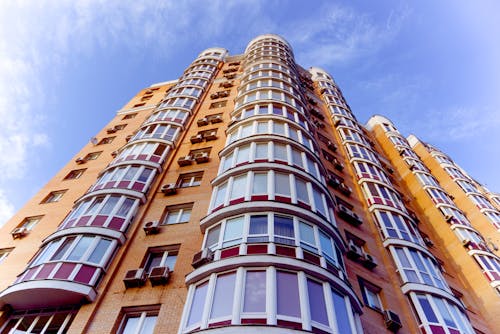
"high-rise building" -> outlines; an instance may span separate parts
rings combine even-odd
[[[211,48],[202,52],[177,80],[154,84],[135,95],[98,134],[0,230],[0,333],[339,333],[409,333],[440,334],[495,333],[500,327],[500,263],[499,258],[500,198],[473,180],[444,153],[412,136],[404,138],[389,119],[374,115],[364,127],[358,122],[331,75],[319,68],[304,69],[295,62],[291,45],[278,35],[262,35],[252,40],[243,54],[232,56],[223,48]]]

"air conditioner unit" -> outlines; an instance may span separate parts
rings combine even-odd
[[[338,178],[332,175],[328,175],[327,177],[327,181],[328,185],[329,185],[335,188],[338,188],[342,183]]]
[[[210,118],[210,122],[214,124],[217,123],[219,123],[223,121],[222,116],[218,115],[214,116]]]
[[[328,150],[329,149],[332,151],[336,151],[337,149],[336,145],[333,142],[329,141],[327,143]]]
[[[424,237],[423,240],[426,245],[426,246],[430,247],[434,246],[434,245],[431,239],[427,237]]]
[[[197,125],[199,126],[203,126],[208,124],[208,120],[205,116],[204,118],[201,118],[197,120]]]
[[[143,229],[146,234],[147,235],[151,234],[155,234],[159,233],[160,228],[160,224],[159,221],[148,221],[150,222],[146,222],[143,226]]]
[[[377,266],[377,261],[369,254],[365,253],[364,255],[363,262],[363,266],[368,269],[371,270]]]
[[[117,151],[113,151],[112,153],[111,151],[111,156],[114,157],[116,157],[117,156],[119,152]]]
[[[398,315],[392,311],[390,310],[385,310],[384,313],[384,318],[386,326],[386,328],[395,333],[402,327],[401,321]]]
[[[138,268],[140,269],[129,270],[126,274],[124,279],[123,280],[124,283],[126,288],[137,287],[143,286],[145,282],[146,278],[145,272],[142,268]]]
[[[209,156],[208,152],[201,152],[203,153],[199,153],[195,154],[194,159],[195,159],[197,163],[205,163],[209,161]]]
[[[114,128],[109,128],[105,131],[109,134],[111,134],[116,132],[117,130],[117,129],[113,127]]]
[[[196,269],[203,265],[212,261],[213,259],[213,253],[209,248],[205,248],[200,251],[193,256],[192,265],[192,267]]]
[[[340,192],[347,196],[348,196],[352,193],[352,189],[344,184],[345,183],[341,183],[339,188]]]
[[[172,183],[170,184],[166,184],[161,187],[161,192],[165,194],[166,195],[171,195],[176,194],[177,190],[177,187],[175,186],[176,185]]]
[[[198,134],[193,136],[190,138],[190,140],[192,144],[199,143],[203,141],[203,136],[202,134]]]
[[[344,165],[335,158],[334,158],[333,162],[334,166],[334,168],[340,171],[342,171],[344,169]]]
[[[353,225],[358,226],[362,224],[363,222],[361,218],[355,213],[354,212],[343,205],[338,203],[337,212],[340,218]]]
[[[15,228],[11,233],[13,239],[21,238],[28,234],[29,230],[25,227],[17,227],[19,228]]]
[[[182,157],[178,159],[178,162],[179,166],[184,166],[191,165],[193,162],[192,156],[188,155],[189,156]]]
[[[225,88],[229,88],[233,86],[233,83],[231,82],[224,82],[223,84],[222,82],[220,86]]]
[[[215,131],[211,131],[209,132],[204,134],[204,139],[208,141],[217,139],[217,134],[216,136],[217,132]]]
[[[453,219],[454,221],[454,216],[449,214],[445,216],[445,218],[446,222],[451,223],[452,223]]]
[[[152,286],[158,285],[162,285],[167,283],[170,277],[170,271],[169,267],[163,266],[159,266],[161,267],[153,267],[150,272],[148,276]]]
[[[212,93],[210,96],[211,99],[217,99],[219,96],[219,94],[217,93]]]
[[[82,157],[77,158],[75,161],[77,164],[82,164],[86,162],[86,159]]]
[[[357,260],[361,258],[363,256],[363,252],[360,246],[356,245],[352,239],[348,241],[348,244],[347,257],[353,260]]]

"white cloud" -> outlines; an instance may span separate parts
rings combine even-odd
[[[378,51],[395,37],[409,14],[409,7],[403,7],[392,11],[384,23],[377,22],[370,15],[358,12],[352,8],[334,4],[329,4],[318,9],[318,15],[312,15],[302,21],[296,22],[290,40],[299,51],[297,56],[301,62],[320,66],[337,65],[366,57]]]
[[[14,207],[10,202],[5,195],[5,194],[0,191],[0,227],[9,219],[12,217],[15,211]]]

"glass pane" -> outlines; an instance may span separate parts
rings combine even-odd
[[[53,261],[60,260],[64,255],[69,248],[73,241],[74,241],[75,237],[67,237],[63,243],[55,253],[53,257],[52,255],[51,261]]]
[[[309,302],[311,316],[311,320],[318,322],[325,325],[328,325],[328,318],[326,310],[326,305],[324,297],[323,286],[319,283],[318,283],[309,279],[308,278],[307,283]]]
[[[241,240],[243,231],[243,217],[238,217],[228,220],[226,223],[225,231],[223,241],[224,239],[223,247],[228,246],[236,244]]]
[[[213,300],[213,304],[210,318],[215,318],[223,316],[229,316],[232,312],[234,291],[235,281],[235,272],[230,274],[222,275],[217,278],[215,290]]]
[[[179,217],[180,211],[176,210],[168,213],[167,218],[165,223],[168,224],[173,224],[177,223]]]
[[[297,199],[302,202],[309,204],[309,200],[307,187],[306,182],[300,179],[296,178],[295,184],[296,182],[296,187]]]
[[[429,302],[425,296],[419,296],[418,299],[428,322],[434,323],[438,323],[437,317],[436,316]]]
[[[439,310],[439,312],[443,318],[447,326],[457,328],[457,327],[443,300],[439,298],[433,298],[433,299]]]
[[[251,216],[250,221],[249,235],[258,234],[267,234],[267,215],[254,215],[256,216]]]
[[[294,229],[293,220],[288,217],[280,216],[276,215],[274,218],[274,226],[275,242],[284,243],[294,245],[295,243],[294,237],[295,237],[294,233]]]
[[[350,334],[353,332],[349,321],[349,316],[350,310],[347,309],[345,298],[337,292],[332,290],[332,295],[336,320],[337,321],[338,333],[346,334]]]
[[[243,308],[243,312],[266,312],[266,275],[264,271],[250,271],[246,273],[245,287]]]
[[[139,333],[140,334],[151,334],[153,333],[157,318],[156,314],[151,316],[147,316],[145,317],[143,325]]]
[[[246,175],[242,175],[244,176],[239,176],[234,178],[232,186],[230,199],[234,199],[244,197],[246,190],[246,182],[247,178]]]
[[[325,234],[324,232],[320,231],[319,236],[320,234],[320,242],[323,254],[327,255],[331,260],[335,260],[335,255],[330,237]]]
[[[302,242],[305,242],[315,246],[315,240],[313,227],[311,225],[301,222],[299,224],[300,238]]]
[[[175,264],[177,259],[177,255],[173,255],[169,254],[166,259],[164,264],[163,265],[167,267],[172,271],[174,270]]]
[[[297,274],[293,273],[277,271],[277,314],[284,315],[296,317],[301,317],[300,308],[300,300],[298,286]]]
[[[181,216],[179,220],[180,223],[184,223],[189,221],[191,213],[191,209],[183,209],[182,212]]]
[[[67,260],[74,261],[79,261],[88,248],[92,241],[93,241],[94,237],[82,237],[79,241],[75,248],[73,249],[67,259]]]
[[[267,194],[267,173],[257,173],[255,174],[254,175],[254,179],[252,191],[252,194]]]
[[[205,247],[211,248],[217,245],[218,243],[221,226],[222,225],[217,225],[209,230],[207,233]]]
[[[124,334],[135,334],[138,326],[139,324],[140,317],[130,317],[126,319],[126,323],[124,328],[122,332]]]
[[[208,283],[204,283],[197,287],[196,287],[191,305],[191,307],[188,318],[187,326],[190,326],[201,321],[202,314],[205,300],[207,291],[207,287]]]
[[[100,211],[100,214],[105,215],[106,215],[110,214],[115,207],[119,199],[119,197],[117,196],[110,196],[106,201],[104,205]]]
[[[135,201],[135,200],[127,198],[126,198],[120,208],[116,214],[116,216],[122,217],[126,217],[127,216]]]
[[[281,195],[288,196],[289,198],[290,194],[290,183],[288,174],[275,173],[275,193]]]
[[[260,143],[256,145],[256,154],[255,159],[267,159],[268,157],[268,144],[266,143]]]
[[[98,243],[96,247],[87,260],[88,262],[97,263],[97,264],[101,262],[103,258],[111,243],[111,240],[105,239],[101,239]]]

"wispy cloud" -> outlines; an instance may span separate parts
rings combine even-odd
[[[352,8],[332,3],[319,8],[317,15],[313,15],[296,24],[295,33],[290,36],[291,41],[300,51],[297,56],[301,62],[323,66],[343,64],[374,54],[392,40],[398,33],[410,10],[406,7],[391,11],[385,22],[375,19],[368,14],[359,12]]]

